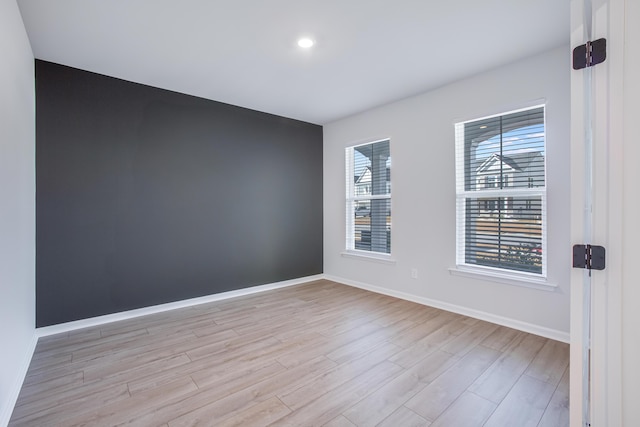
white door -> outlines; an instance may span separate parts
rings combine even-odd
[[[621,263],[623,178],[622,173],[622,105],[624,18],[624,0],[571,0],[571,44],[572,48],[591,40],[607,39],[607,58],[604,63],[581,70],[572,70],[571,81],[571,133],[572,244],[603,245],[607,250],[606,269],[601,271],[572,270],[571,282],[571,426],[621,426],[621,342]]]
[[[622,425],[627,426],[640,426],[640,349],[640,279],[638,274],[640,231],[640,169],[637,162],[640,157],[640,140],[638,136],[638,122],[640,118],[640,29],[640,0],[625,0],[623,22],[618,22],[619,27],[624,29],[624,45],[623,87],[618,89],[623,100],[623,123],[614,123],[615,129],[623,129],[622,139],[623,143],[622,152],[615,153],[621,165],[623,196],[622,200],[620,225],[622,244],[621,256],[622,314]]]

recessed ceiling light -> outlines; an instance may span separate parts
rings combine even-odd
[[[306,37],[304,38],[300,38],[297,43],[299,47],[304,48],[309,48],[313,46],[314,45],[314,41],[311,39]]]
[[[483,125],[478,128],[483,129],[487,128],[487,126],[485,125]]]

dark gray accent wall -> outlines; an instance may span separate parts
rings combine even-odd
[[[39,327],[258,285],[322,273],[322,126],[315,125],[130,82],[43,61],[36,60],[36,322]]]

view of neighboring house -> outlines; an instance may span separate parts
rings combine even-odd
[[[372,175],[371,166],[366,166],[359,175],[354,176],[354,193],[356,197],[363,196],[372,196]],[[386,180],[385,187],[386,193],[390,193],[391,189],[390,173],[390,169],[388,166],[386,169]],[[364,206],[368,206],[369,201],[362,201],[355,207]]]
[[[526,151],[507,155],[494,153],[477,167],[475,173],[475,180],[476,190],[487,190],[503,188],[530,188],[541,185],[544,179],[544,155],[539,151]],[[525,218],[540,217],[540,206],[527,197],[513,197],[495,198],[478,198],[478,208],[481,215],[490,215],[499,211],[503,217]]]

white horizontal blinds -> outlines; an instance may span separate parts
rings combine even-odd
[[[544,155],[544,111],[542,107],[531,110],[527,110],[496,117],[464,123],[465,155],[465,190],[490,190],[498,188],[528,188],[545,186]]]
[[[347,199],[346,208],[346,250],[354,250],[354,223],[351,219],[354,215],[354,207],[353,203],[354,185],[355,183],[353,169],[354,159],[353,161],[354,153],[353,148],[345,148],[345,165],[346,169],[345,176],[346,201]]]
[[[347,249],[351,249],[390,254],[391,224],[390,144],[388,140],[371,143],[347,148],[347,179],[352,179],[352,183],[348,183],[347,208]]]
[[[545,275],[546,258],[544,252],[546,242],[544,236],[546,190],[545,185],[545,147],[544,106],[464,123],[456,125],[458,197],[458,261],[468,265],[478,265]]]

